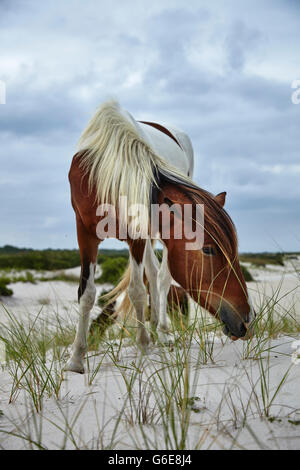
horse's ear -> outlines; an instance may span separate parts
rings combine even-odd
[[[226,192],[222,192],[218,194],[214,197],[214,198],[217,203],[222,207],[224,207],[226,198],[226,194],[227,194]]]

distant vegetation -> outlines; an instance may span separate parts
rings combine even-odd
[[[7,245],[0,248],[0,270],[7,272],[4,276],[0,277],[0,296],[5,296],[12,295],[13,291],[7,287],[9,283],[22,282],[26,282],[35,283],[36,281],[33,274],[27,270],[50,271],[62,270],[80,266],[80,257],[79,250],[55,250],[51,249],[41,250],[37,250],[22,248]],[[98,262],[102,268],[102,273],[101,278],[96,282],[116,284],[122,275],[128,261],[128,249],[118,250],[104,249],[99,251]],[[76,276],[61,272],[54,276],[51,280],[71,282],[79,282]],[[20,271],[26,270],[25,273],[16,274],[11,272],[12,270]],[[41,278],[42,281],[48,281],[48,278]]]
[[[12,291],[7,285],[16,282],[26,282],[35,283],[36,281],[33,274],[28,270],[47,271],[62,270],[80,266],[80,259],[79,250],[50,249],[40,250],[36,250],[24,248],[19,248],[9,245],[0,248],[0,270],[6,274],[0,278],[0,296],[5,296],[12,295]],[[116,285],[127,267],[129,252],[127,249],[118,250],[106,249],[99,250],[98,262],[101,266],[102,272],[102,276],[95,281],[99,283],[108,283]],[[300,253],[289,253],[285,254],[279,253],[243,253],[239,255],[241,263],[250,263],[252,266],[263,267],[269,264],[283,266],[284,264],[284,259],[293,259]],[[78,282],[78,277],[71,274],[60,272],[55,275],[51,280],[71,282]],[[242,271],[246,281],[252,281],[253,279],[248,269],[242,265]],[[161,260],[162,250],[156,250],[157,257]],[[27,271],[19,274],[10,272],[13,270],[18,271]],[[49,280],[47,278],[39,280]]]
[[[0,249],[0,269],[22,269],[29,270],[27,269],[42,270],[55,270],[75,267],[80,264],[80,258],[78,250],[42,250],[20,249],[9,246],[6,246]]]
[[[243,262],[248,262],[255,266],[262,267],[266,266],[267,264],[284,266],[284,256],[286,256],[282,253],[244,253],[239,255],[240,261]]]
[[[0,269],[39,270],[46,270],[48,271],[72,268],[80,265],[80,259],[79,250],[53,249],[37,250],[22,248],[7,245],[0,248]],[[248,262],[255,266],[264,266],[268,264],[284,266],[284,257],[292,258],[296,256],[296,253],[282,254],[284,253],[242,253],[239,256],[241,262]],[[128,249],[117,250],[111,249],[99,249],[98,262],[102,265],[107,259],[118,258],[117,264],[120,262],[119,258],[123,258],[128,259]],[[156,250],[158,258],[161,258],[161,250]]]
[[[51,249],[41,250],[18,248],[7,245],[0,249],[0,269],[20,269],[46,270],[48,271],[72,268],[80,265],[80,256],[78,250],[55,250]],[[100,263],[104,262],[107,258],[116,258],[120,257],[128,259],[128,250],[113,250],[105,249],[103,250],[99,250],[98,262]]]

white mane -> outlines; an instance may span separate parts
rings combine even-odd
[[[81,164],[89,178],[89,189],[96,188],[97,203],[109,203],[119,209],[119,196],[127,196],[127,207],[136,204],[140,204],[149,209],[150,202],[150,191],[152,185],[157,186],[156,175],[156,170],[161,170],[174,179],[178,178],[181,182],[185,181],[188,185],[192,183],[191,179],[160,157],[140,135],[134,124],[128,119],[116,101],[109,101],[104,103],[94,115],[81,135],[78,145],[79,152],[86,151],[82,157]],[[143,216],[143,225],[148,228],[149,220],[149,210]]]

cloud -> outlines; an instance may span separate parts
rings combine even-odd
[[[180,0],[151,1],[134,1],[107,3],[73,0],[72,4],[55,0],[45,6],[36,2],[0,1],[0,42],[6,45],[0,53],[0,79],[6,81],[7,105],[0,105],[0,199],[2,203],[2,220],[0,242],[39,247],[76,247],[74,216],[71,207],[67,174],[77,139],[89,118],[101,102],[113,96],[138,119],[149,119],[177,125],[190,135],[195,151],[195,179],[199,185],[215,193],[224,190],[228,192],[227,208],[238,226],[241,249],[267,250],[272,244],[269,233],[278,234],[283,249],[299,250],[299,240],[291,234],[299,232],[299,133],[300,107],[291,103],[291,82],[297,78],[299,26],[295,15],[296,3],[279,1],[272,2],[264,1],[254,8],[253,3],[247,0],[241,5],[229,0],[218,2],[218,7],[213,2],[194,0],[187,3]],[[107,241],[105,246],[117,246],[117,242]]]
[[[234,22],[234,23],[226,38],[225,43],[227,51],[228,62],[231,68],[238,71],[242,70],[246,62],[246,55],[258,46],[263,37],[263,35],[260,31],[255,29],[251,29],[246,26],[243,21],[239,20]]]

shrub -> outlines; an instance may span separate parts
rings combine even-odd
[[[21,275],[22,276],[14,276],[11,281],[11,282],[15,283],[18,282],[29,283],[36,284],[36,281],[33,275],[33,274],[28,271],[25,274],[25,276]]]
[[[11,296],[13,293],[13,291],[6,286],[11,282],[9,278],[3,277],[1,278],[0,279],[0,296]]]
[[[241,270],[243,275],[246,282],[249,282],[254,280],[251,274],[245,266],[241,265]]]
[[[120,279],[124,272],[127,266],[128,261],[127,258],[121,257],[114,258],[109,258],[105,259],[101,265],[102,271],[102,275],[95,282],[102,283],[110,283],[116,285]]]

